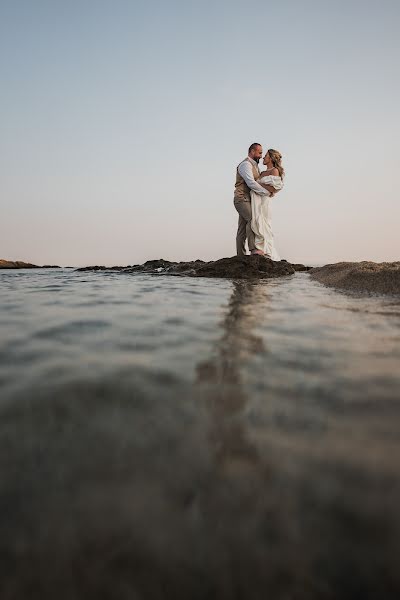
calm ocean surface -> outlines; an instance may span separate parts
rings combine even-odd
[[[313,282],[305,272],[288,278],[253,282],[61,270],[0,271],[0,507],[1,598],[80,598],[265,598],[302,600],[316,598],[399,598],[400,586],[398,563],[400,532],[400,300],[393,298],[348,296]]]

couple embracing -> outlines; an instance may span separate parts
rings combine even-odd
[[[249,148],[247,158],[240,163],[237,168],[234,198],[234,205],[239,215],[238,227],[236,241],[237,255],[242,256],[246,254],[245,244],[246,238],[251,254],[261,254],[275,261],[281,260],[274,244],[274,239],[271,225],[270,200],[283,186],[284,170],[281,163],[282,156],[277,150],[269,149],[263,158],[263,163],[267,169],[261,172],[257,164],[263,155],[262,146],[258,143],[253,143]]]

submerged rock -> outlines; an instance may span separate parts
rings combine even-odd
[[[198,277],[208,277],[242,279],[272,278],[290,275],[298,271],[306,271],[312,268],[299,264],[293,265],[285,260],[275,261],[260,255],[248,255],[241,257],[237,256],[206,262],[199,259],[187,262],[173,262],[161,259],[147,261],[141,265],[135,265],[124,267],[116,266],[112,267],[98,266],[90,266],[77,269],[79,271],[93,271],[104,270],[117,271],[123,273],[141,273]]]

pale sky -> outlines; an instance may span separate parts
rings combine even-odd
[[[93,264],[126,265],[160,257],[171,260],[213,259],[234,255],[237,216],[232,203],[236,167],[254,140],[281,151],[287,175],[285,188],[273,201],[273,223],[276,245],[282,257],[293,262],[319,263],[359,260],[400,260],[399,228],[400,211],[396,177],[399,160],[400,120],[399,48],[400,10],[399,0],[363,1],[287,0],[253,3],[223,0],[138,2],[133,0],[0,0],[0,258],[74,266]]]

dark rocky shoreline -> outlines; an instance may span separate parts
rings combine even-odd
[[[216,278],[252,280],[281,277],[292,275],[297,271],[309,272],[311,277],[326,286],[333,287],[348,293],[395,295],[400,295],[400,262],[391,262],[377,263],[370,261],[334,263],[315,268],[297,263],[290,263],[285,260],[275,261],[259,255],[247,255],[240,257],[236,256],[223,258],[213,261],[196,260],[179,262],[162,259],[149,260],[144,263],[124,266],[114,266],[94,265],[77,268],[79,272],[92,271],[111,271],[126,274],[142,274]],[[11,261],[0,259],[0,269],[35,269],[62,268],[57,265],[45,265],[41,266],[21,261]],[[71,269],[75,267],[65,267]]]
[[[292,264],[284,260],[277,262],[260,255],[248,255],[241,257],[235,256],[207,262],[198,259],[194,261],[184,262],[173,262],[162,259],[150,260],[140,265],[106,267],[102,266],[90,266],[77,269],[79,271],[115,271],[129,274],[142,273],[158,275],[165,275],[199,277],[208,277],[242,279],[274,278],[293,274],[297,271],[307,271],[312,268],[301,264]]]

